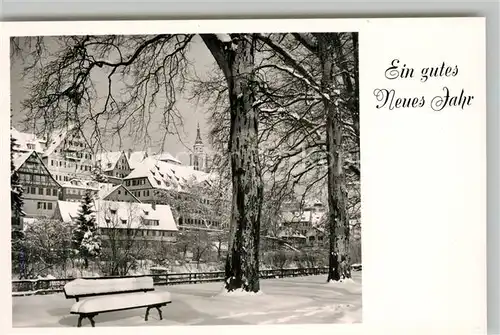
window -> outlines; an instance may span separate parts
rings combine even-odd
[[[118,190],[118,195],[121,195],[121,190]]]
[[[37,209],[42,209],[42,202],[37,202]]]
[[[34,187],[32,187],[30,188],[31,192],[29,193],[33,194],[36,194],[36,188]]]
[[[46,190],[46,195],[50,196],[51,194],[51,190],[52,189],[48,188]]]
[[[54,166],[54,162],[55,161],[51,160],[51,166]]]
[[[126,186],[130,186],[130,180],[128,180],[125,182]]]
[[[121,219],[121,223],[124,224],[128,223],[127,222],[127,220],[125,219]]]
[[[153,220],[147,219],[145,220],[144,221],[145,225],[152,226],[159,226],[159,220]]]
[[[112,209],[110,210],[111,214],[115,215],[116,213],[116,209]]]
[[[57,189],[52,189],[52,194],[53,196],[57,196],[57,192],[58,194]]]
[[[47,205],[48,205],[48,210],[52,210],[52,203],[49,202]]]
[[[43,195],[43,188],[40,187],[38,190],[38,194],[41,195]]]

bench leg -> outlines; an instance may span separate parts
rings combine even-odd
[[[148,321],[148,318],[149,312],[151,308],[152,307],[147,307],[145,317],[145,321]]]
[[[156,308],[158,311],[158,315],[159,313],[160,320],[162,320],[162,312],[160,306],[157,306]]]
[[[88,315],[79,315],[77,326],[77,327],[81,327],[83,319],[88,318],[90,322],[92,327],[95,327],[95,322],[93,318],[98,314],[90,314]]]
[[[84,317],[81,315],[79,315],[77,326],[77,327],[81,327],[82,321]]]
[[[92,327],[95,327],[95,323],[93,319],[93,317],[96,315],[89,315],[88,318],[90,322]]]

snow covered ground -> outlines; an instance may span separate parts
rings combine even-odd
[[[361,323],[361,272],[354,272],[352,281],[341,283],[326,283],[326,275],[290,278],[261,280],[262,293],[244,296],[221,294],[222,283],[191,284],[170,286],[155,286],[157,291],[169,291],[172,295],[172,303],[162,309],[164,319],[160,321],[156,311],[152,309],[148,322],[144,321],[145,308],[125,311],[106,313],[95,317],[96,327],[113,326],[128,326],[205,325],[286,324],[325,323]],[[65,299],[63,293],[40,296],[12,297],[13,327],[75,327],[78,317],[68,314],[74,300]],[[83,326],[89,327],[88,321],[84,319]]]

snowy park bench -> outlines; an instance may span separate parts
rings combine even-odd
[[[146,308],[145,321],[148,321],[149,310],[156,307],[161,321],[162,319],[162,313],[160,308],[171,302],[171,297],[169,292],[154,292],[153,279],[150,277],[138,277],[136,278],[100,279],[76,279],[68,283],[64,287],[64,293],[67,299],[76,299],[69,313],[79,315],[77,327],[81,327],[81,323],[84,318],[88,318],[92,326],[95,327],[95,323],[93,319],[96,315],[103,313],[133,309],[138,308]]]

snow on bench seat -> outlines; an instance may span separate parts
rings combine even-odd
[[[71,311],[72,314],[88,314],[118,310],[123,309],[139,308],[139,307],[159,305],[171,302],[171,296],[169,292],[139,292],[133,293],[93,297],[77,302],[72,306]]]
[[[69,297],[95,295],[104,294],[108,293],[147,290],[154,290],[152,277],[138,277],[136,278],[127,278],[105,279],[76,279],[66,284],[64,287],[65,294]]]

